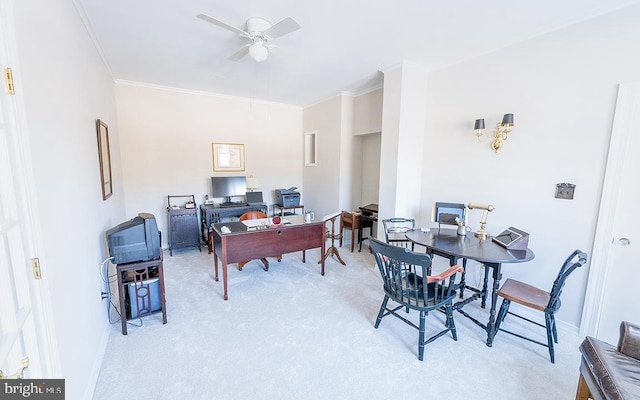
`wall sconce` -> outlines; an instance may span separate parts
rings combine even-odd
[[[493,134],[493,140],[491,144],[491,147],[497,155],[499,150],[503,145],[504,142],[508,137],[512,130],[514,119],[512,112],[503,116],[502,122],[497,124],[497,127]],[[475,122],[474,127],[476,138],[480,141],[484,141],[485,137],[484,136],[485,123],[484,119],[476,119]]]

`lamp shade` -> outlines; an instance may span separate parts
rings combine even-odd
[[[514,115],[511,113],[507,114],[506,113],[503,117],[502,122],[503,125],[513,125],[514,121]]]
[[[249,48],[249,53],[252,58],[256,61],[260,62],[265,61],[268,55],[268,49],[263,45],[259,43],[253,43]]]
[[[255,189],[260,188],[260,183],[258,178],[253,176],[250,176],[246,178],[246,181],[247,189]]]
[[[485,123],[484,119],[476,119],[475,122],[474,126],[474,130],[486,129],[485,128]]]

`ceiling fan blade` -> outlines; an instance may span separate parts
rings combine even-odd
[[[246,32],[240,29],[221,21],[207,15],[203,14],[198,14],[197,17],[203,20],[214,24],[218,26],[231,31],[245,37],[250,37],[250,35]]]
[[[289,17],[288,17],[275,24],[265,31],[263,33],[272,38],[276,38],[300,29],[301,27],[296,21]]]
[[[243,57],[248,54],[251,44],[247,44],[241,48],[229,57],[227,58],[232,61],[237,61],[241,59]]]

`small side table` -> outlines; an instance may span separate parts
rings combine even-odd
[[[133,313],[135,309],[137,317],[144,317],[161,311],[163,324],[167,323],[165,294],[162,252],[159,258],[152,260],[122,264],[116,264],[116,270],[118,285],[119,300],[122,334],[127,336],[127,320],[133,318],[127,318],[127,311],[125,301],[125,291],[129,289],[131,285],[134,285],[135,298],[130,298],[130,308]],[[152,290],[156,283],[158,285],[160,301],[160,310],[153,310],[152,297]],[[158,281],[148,282],[156,277]]]
[[[338,214],[327,220],[331,222],[331,231],[327,230],[325,232],[325,239],[331,239],[331,245],[326,251],[326,252],[318,263],[322,263],[323,262],[332,255],[336,256],[338,260],[342,265],[346,265],[345,261],[340,257],[338,250],[335,246],[335,240],[341,240],[343,234],[339,233],[335,233],[335,222],[340,214]]]
[[[274,211],[274,215],[276,215],[276,209],[277,209],[281,210],[279,212],[280,216],[285,216],[286,212],[286,210],[294,210],[292,211],[295,215],[297,209],[301,209],[302,211],[303,216],[304,214],[304,206],[302,205],[288,206],[283,206],[275,204],[273,206]]]

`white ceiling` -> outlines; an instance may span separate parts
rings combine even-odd
[[[114,79],[305,106],[343,92],[358,93],[382,84],[380,71],[406,61],[436,69],[478,56],[581,21],[636,3],[640,0],[547,0],[525,1],[503,0],[459,0],[455,1],[415,0],[232,0],[74,0],[86,17],[93,35]],[[277,45],[266,61],[259,63],[247,56],[235,63],[226,59],[248,40],[195,16],[202,12],[243,30],[248,17],[260,16],[274,23],[291,16],[303,28],[274,40]]]

